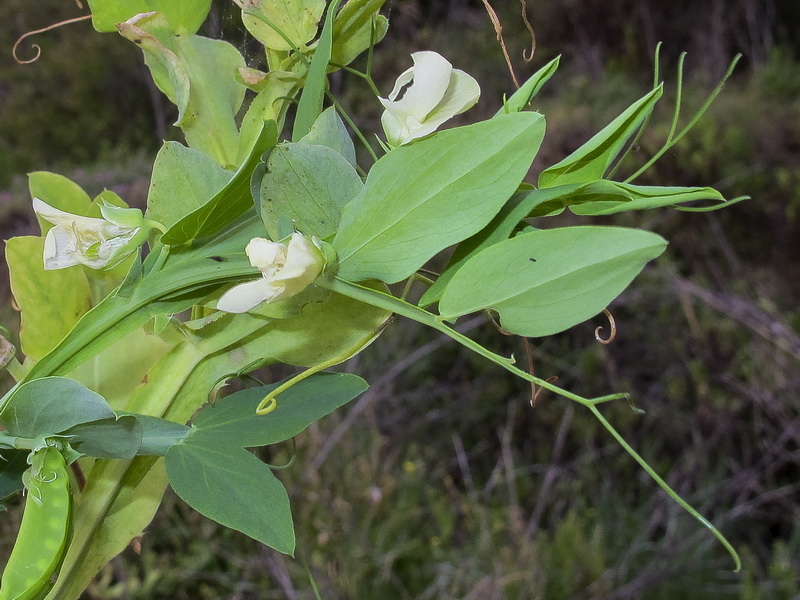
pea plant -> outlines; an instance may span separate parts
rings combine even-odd
[[[21,315],[21,360],[7,343],[2,362],[16,383],[0,401],[0,500],[25,493],[23,522],[0,586],[0,599],[77,599],[95,574],[148,526],[168,485],[196,511],[283,553],[293,554],[295,541],[288,494],[270,467],[248,449],[283,442],[368,389],[366,381],[353,374],[327,371],[365,349],[397,318],[413,320],[443,334],[513,375],[583,406],[674,500],[720,540],[739,567],[738,555],[721,533],[669,487],[600,413],[601,404],[628,398],[623,392],[587,399],[538,377],[453,328],[459,317],[484,310],[503,332],[527,338],[559,333],[600,313],[668,243],[646,230],[591,224],[594,216],[653,209],[712,210],[733,203],[711,187],[650,187],[611,178],[646,125],[663,91],[657,71],[653,88],[568,157],[540,171],[535,185],[526,180],[545,133],[545,116],[530,109],[531,101],[558,69],[558,58],[545,65],[508,97],[483,100],[497,112],[489,119],[439,131],[441,124],[479,102],[479,83],[435,52],[415,52],[388,97],[381,97],[370,76],[373,49],[388,30],[381,0],[236,0],[245,29],[263,46],[267,71],[248,67],[236,46],[196,34],[209,12],[210,0],[89,0],[92,23],[98,32],[115,32],[139,46],[156,86],[176,105],[185,143],[165,141],[154,161],[145,213],[108,189],[93,198],[68,178],[49,172],[32,172],[28,184],[42,235],[10,238],[6,247],[12,290]],[[327,75],[342,68],[358,76],[383,105],[382,136],[362,134],[327,87]],[[224,384],[278,362],[302,369],[288,379],[224,394]],[[646,168],[689,130],[719,91],[680,129],[680,71],[677,99],[670,136]],[[577,226],[551,226],[547,219],[568,210],[582,218]],[[438,275],[424,268],[440,251],[455,248]],[[366,52],[364,72],[349,65]]]

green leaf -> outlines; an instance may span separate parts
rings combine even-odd
[[[155,11],[162,13],[166,19],[172,31],[179,34],[194,34],[206,19],[212,0],[89,0],[89,5],[92,12],[92,20],[94,28],[100,32],[112,32],[117,31],[116,25],[140,13]]]
[[[386,0],[348,0],[336,16],[334,21],[333,34],[333,46],[331,58],[331,62],[338,65],[347,65],[370,46],[371,41],[376,44],[382,40],[388,29],[388,19],[378,12]]]
[[[307,236],[316,236],[322,239],[331,237],[336,233],[344,206],[362,190],[363,183],[350,163],[340,154],[329,147],[302,143],[278,145],[269,155],[259,189],[258,206],[269,236],[274,240],[281,239],[279,223],[284,221],[293,224],[293,228]]]
[[[631,185],[612,181],[602,180],[583,186],[576,195],[582,202],[569,206],[572,212],[579,215],[607,215],[634,210],[645,210],[677,205],[682,203],[703,200],[724,204],[727,200],[716,190],[709,187],[671,187]]]
[[[9,239],[6,243],[6,259],[9,266],[11,289],[22,316],[20,335],[22,349],[26,356],[36,360],[40,359],[53,349],[72,329],[83,314],[90,309],[91,292],[86,275],[81,267],[71,267],[66,269],[45,271],[43,263],[44,238],[24,236]]]
[[[28,181],[31,198],[37,198],[60,210],[83,216],[87,216],[92,204],[91,198],[80,186],[64,176],[54,173],[43,171],[29,173]],[[43,236],[54,226],[37,216],[41,230]]]
[[[332,0],[328,6],[326,18],[310,64],[305,84],[297,108],[292,136],[292,141],[297,142],[309,132],[313,124],[322,111],[322,107],[327,79],[327,69],[331,58],[333,19],[341,0]]]
[[[193,508],[205,516],[227,527],[240,531],[270,547],[287,554],[294,553],[295,539],[288,496],[283,486],[266,465],[242,447],[220,446],[215,438],[206,439],[201,435],[191,435],[182,443],[176,444],[167,453],[165,460],[169,481],[176,493]]]
[[[180,219],[162,236],[161,241],[169,245],[183,244],[197,238],[215,234],[227,227],[253,207],[253,200],[250,190],[250,180],[252,173],[264,153],[277,143],[278,132],[276,121],[264,121],[261,132],[252,148],[249,156],[223,188],[200,206]]]
[[[156,221],[169,228],[220,192],[230,180],[233,174],[220,166],[213,158],[197,150],[188,148],[177,142],[166,141],[158,153],[154,163],[147,201],[147,217]]]
[[[391,151],[376,162],[370,171],[363,192],[345,207],[339,231],[333,242],[340,259],[339,276],[352,281],[376,279],[391,283],[407,278],[437,252],[480,231],[497,213],[516,189],[528,170],[544,135],[544,118],[539,113],[522,112],[503,115],[473,125],[447,130]]]
[[[164,456],[173,445],[186,438],[189,433],[189,428],[185,425],[164,419],[146,415],[136,415],[143,429],[141,443],[138,454],[144,456]]]
[[[44,435],[62,432],[79,424],[103,419],[114,418],[114,414],[103,397],[90,390],[76,381],[61,377],[47,377],[26,382],[19,387],[0,413],[0,422],[10,434],[21,437],[33,438]]]
[[[119,417],[114,416],[104,419],[81,423],[61,432],[65,436],[70,436],[69,444],[77,451],[86,456],[115,459],[131,459],[138,453],[142,443],[142,426],[137,417],[133,415],[124,415]]]
[[[242,20],[248,31],[268,49],[280,51],[289,51],[295,49],[301,49],[316,36],[319,21],[325,9],[326,0],[252,0],[242,4]]]
[[[355,168],[357,165],[355,147],[342,120],[333,106],[323,110],[308,132],[298,143],[302,144],[319,145],[333,149],[341,155]]]
[[[447,320],[486,308],[499,312],[501,325],[510,332],[527,337],[539,337],[563,331],[599,313],[618,295],[622,292],[648,261],[660,255],[666,247],[666,241],[656,234],[636,229],[579,226],[526,233],[492,246],[477,254],[463,265],[446,288],[439,304],[441,316]]]
[[[241,447],[261,446],[280,442],[294,437],[315,421],[325,416],[365,391],[368,387],[365,381],[355,375],[344,373],[321,373],[300,381],[277,396],[277,408],[265,415],[259,415],[254,412],[263,398],[282,383],[244,390],[221,399],[201,411],[192,424],[193,430],[202,434],[208,440],[215,439],[218,445],[237,445]]]
[[[26,471],[29,466],[27,462],[28,451],[3,448],[0,451],[0,502],[22,490],[23,488],[22,474]],[[0,512],[5,508],[0,503]]]
[[[445,269],[430,288],[423,295],[418,302],[419,306],[427,306],[436,302],[440,299],[446,287],[452,278],[465,262],[482,250],[510,237],[523,219],[527,217],[537,201],[534,195],[526,191],[519,191],[514,194],[490,223],[481,231],[460,243],[453,254]]]
[[[622,149],[625,143],[650,114],[663,92],[663,86],[660,85],[634,103],[620,115],[583,145],[560,162],[546,169],[540,174],[538,183],[540,188],[544,188],[577,183],[587,183],[602,178],[614,159]]]
[[[244,60],[236,48],[226,42],[193,35],[174,35],[162,15],[156,12],[119,25],[120,34],[140,46],[156,85],[178,107],[179,115],[175,124],[184,131],[188,145],[211,155],[222,166],[235,165],[238,150],[239,134],[235,118],[244,98],[245,87],[234,78],[237,69],[245,67]]]
[[[504,106],[497,112],[495,116],[512,112],[518,112],[524,110],[548,80],[551,78],[558,68],[560,60],[560,55],[549,62],[535,73],[509,98],[504,102]]]

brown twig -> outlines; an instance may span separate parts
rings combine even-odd
[[[27,32],[18,38],[12,49],[12,55],[15,61],[19,64],[29,64],[38,60],[41,55],[41,47],[37,44],[32,44],[31,47],[35,50],[36,54],[33,58],[25,60],[20,59],[17,55],[17,50],[21,42],[28,37],[37,34],[49,31],[65,25],[87,20],[92,18],[92,14],[65,20],[48,26],[43,28]]]
[[[504,41],[502,33],[502,26],[498,17],[488,0],[482,0],[496,33],[497,40],[500,44],[506,63],[514,84],[517,89],[519,89],[520,85],[515,73],[513,66]]]

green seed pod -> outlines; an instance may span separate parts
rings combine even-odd
[[[46,447],[36,452],[31,458],[31,466],[26,475],[27,497],[22,521],[17,539],[0,581],[0,600],[34,600],[42,597],[51,584],[51,577],[59,568],[66,552],[69,539],[71,508],[71,498],[68,472],[64,457],[56,447]]]

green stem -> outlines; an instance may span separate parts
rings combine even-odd
[[[616,430],[602,415],[595,406],[591,405],[588,408],[603,426],[615,439],[622,447],[672,499],[712,533],[725,548],[735,563],[735,572],[739,572],[742,566],[740,557],[729,541],[725,538],[719,530],[671,488],[652,468],[624,439]]]
[[[741,560],[730,542],[704,517],[675,492],[624,439],[602,415],[596,406],[611,400],[629,398],[628,394],[615,394],[592,399],[586,399],[536,377],[515,367],[512,360],[501,356],[490,351],[471,339],[445,325],[439,317],[393,296],[340,279],[318,283],[335,292],[414,320],[430,327],[447,335],[461,344],[518,376],[587,407],[604,427],[622,447],[668,495],[714,535],[730,554],[734,561],[737,573],[741,568]]]
[[[589,406],[617,399],[628,399],[629,395],[625,393],[613,394],[592,399],[584,398],[537,377],[515,366],[513,358],[506,358],[485,348],[470,338],[449,327],[438,316],[394,296],[337,278],[327,281],[318,280],[316,284],[343,295],[416,321],[443,333],[457,342],[521,378],[585,406]]]
[[[22,450],[32,450],[36,444],[36,440],[28,438],[12,436],[0,433],[0,448],[4,448]]]

